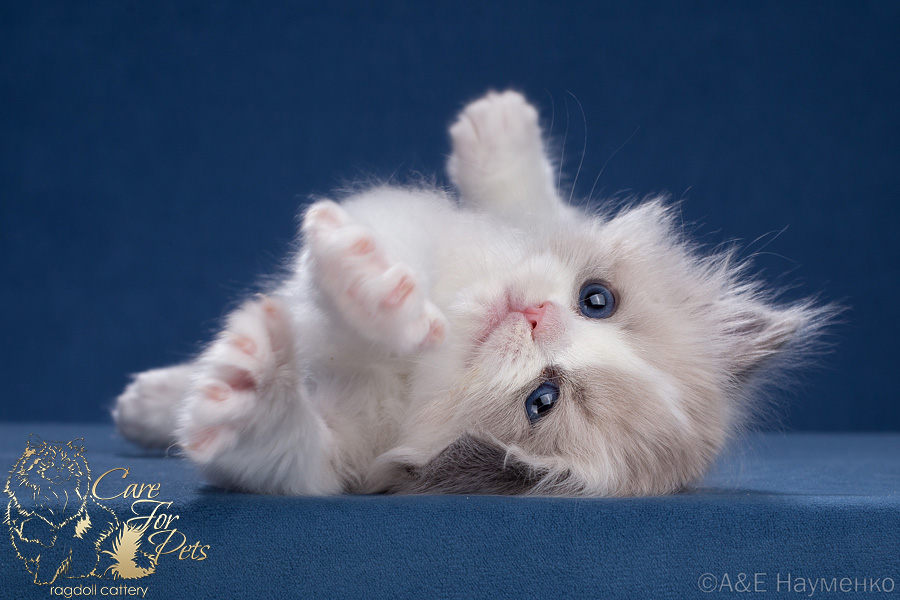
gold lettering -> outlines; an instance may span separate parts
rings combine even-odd
[[[198,549],[200,556],[195,558],[192,551],[192,559],[200,561],[205,560],[207,557],[205,550],[209,549],[210,546],[208,545],[199,546],[199,540],[198,543]]]
[[[138,486],[138,484],[131,484],[127,486],[123,496],[126,498],[131,497],[136,499],[144,495],[145,489],[147,492],[147,497],[151,498],[158,494],[158,489],[161,484],[149,484],[143,483]],[[157,492],[157,494],[153,494],[153,490]]]
[[[172,505],[172,501],[166,502],[142,499],[143,500],[137,500],[132,503],[132,512],[138,516],[128,519],[127,523],[136,528],[147,528],[151,522],[160,518],[166,518],[165,514],[157,515],[157,510],[161,507],[168,507]],[[137,510],[139,504],[145,503],[151,503],[153,507],[149,515],[140,516]],[[169,518],[172,520],[178,516]],[[133,526],[132,522],[137,522]]]
[[[98,486],[105,476],[115,471],[123,471],[122,479],[126,478],[129,474],[129,469],[120,467],[109,470],[98,477],[95,481],[92,488],[92,493],[95,498],[101,500],[107,500],[119,497],[139,499],[146,494],[146,498],[153,498],[158,496],[161,485],[160,483],[148,484],[150,483],[132,484],[127,485],[124,491],[112,496],[100,496],[98,493]]]
[[[158,531],[150,535],[147,539],[151,544],[156,543],[152,540],[159,535],[168,533],[167,538],[155,547],[156,553],[155,561],[158,562],[160,556],[164,554],[169,554],[180,550],[186,541],[186,536],[182,533],[177,531],[176,529],[165,531]],[[170,550],[166,549],[170,544],[176,534],[180,537],[180,541],[175,547]]]
[[[128,475],[129,471],[127,468],[123,468],[115,468],[108,471],[99,476],[95,481],[92,487],[92,492],[93,496],[97,499],[104,500],[109,500],[120,496],[124,493],[122,492],[113,496],[106,497],[100,496],[97,491],[97,487],[101,480],[107,475],[115,471],[123,470],[124,472],[121,478],[125,479]]]

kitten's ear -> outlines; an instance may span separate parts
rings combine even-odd
[[[74,450],[79,453],[84,452],[84,442],[83,438],[78,438],[78,439],[70,441],[67,445],[70,449]]]
[[[523,494],[531,490],[545,478],[547,472],[530,463],[526,457],[497,442],[468,434],[464,434],[431,459],[409,448],[395,449],[379,458],[369,480],[369,491],[408,494]]]
[[[35,449],[38,448],[44,444],[44,442],[42,438],[36,434],[31,434],[28,439],[26,445],[27,448],[31,448]]]
[[[780,355],[789,352],[807,350],[816,330],[820,328],[824,311],[804,305],[784,307],[772,307],[762,303],[754,303],[729,312],[725,324],[725,332],[733,377],[744,383],[758,370]]]

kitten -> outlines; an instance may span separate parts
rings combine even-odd
[[[88,466],[82,454],[81,439],[65,443],[44,441],[34,434],[28,440],[25,451],[14,467],[6,483],[5,491],[10,498],[5,520],[10,527],[10,536],[18,556],[23,559],[36,584],[51,584],[59,577],[84,577],[94,574],[98,565],[101,543],[118,527],[118,520],[113,512],[96,501],[90,494],[91,481]]]
[[[291,276],[271,293],[248,301],[228,317],[225,328],[194,363],[140,373],[119,398],[113,413],[122,435],[151,447],[177,443],[210,481],[228,488],[275,494],[332,494],[347,492],[550,494],[616,496],[670,493],[698,480],[746,416],[753,382],[768,376],[774,358],[794,356],[813,340],[827,313],[808,302],[778,306],[728,253],[704,255],[682,236],[674,210],[659,198],[606,214],[588,214],[564,203],[558,195],[535,110],[517,92],[492,93],[466,107],[450,130],[454,150],[447,166],[460,198],[430,187],[373,187],[336,202],[321,199],[306,210]]]

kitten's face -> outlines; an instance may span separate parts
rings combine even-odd
[[[754,367],[757,360],[776,351],[801,323],[794,322],[773,338],[762,333],[770,326],[770,311],[749,297],[737,298],[727,272],[697,258],[673,235],[668,212],[656,203],[628,211],[609,221],[583,219],[542,226],[542,235],[499,275],[463,290],[450,315],[452,339],[424,360],[413,381],[414,394],[429,399],[407,424],[406,446],[388,460],[409,465],[399,488],[405,491],[519,492],[620,495],[671,492],[700,476],[722,445],[736,413],[737,381]],[[754,330],[759,343],[746,339]]]

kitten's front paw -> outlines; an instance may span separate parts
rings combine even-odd
[[[305,216],[303,228],[318,283],[326,292],[343,320],[352,326],[363,337],[403,354],[438,345],[443,341],[447,321],[438,308],[428,300],[414,272],[405,264],[392,261],[385,253],[371,230],[354,222],[344,209],[331,201],[321,201],[312,206]]]
[[[448,168],[451,176],[464,193],[471,192],[478,193],[493,178],[509,175],[509,170],[522,169],[532,169],[537,161],[543,167],[544,158],[543,143],[536,109],[528,103],[521,94],[511,91],[500,93],[492,92],[467,106],[450,129],[453,151]]]
[[[187,395],[179,426],[179,440],[189,457],[201,463],[207,462],[223,451],[231,447],[244,430],[253,427],[255,420],[265,420],[268,414],[279,409],[276,402],[290,395],[279,393],[278,386],[297,386],[293,371],[294,350],[292,324],[289,313],[280,301],[269,297],[262,297],[247,303],[230,315],[225,329],[199,360],[191,389]]]

